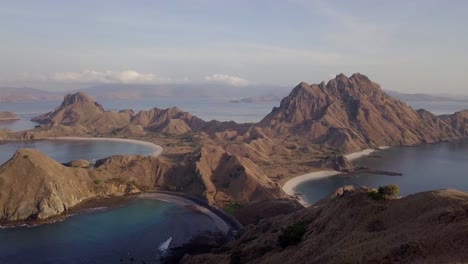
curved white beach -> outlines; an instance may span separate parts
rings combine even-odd
[[[284,184],[282,188],[285,193],[289,195],[294,196],[299,194],[295,192],[295,188],[302,183],[310,180],[319,179],[336,175],[340,174],[342,172],[331,170],[326,170],[322,171],[313,172],[309,173],[295,177],[289,180]],[[369,155],[374,152],[380,150],[384,150],[390,148],[387,146],[381,146],[375,149],[367,149],[357,152],[351,153],[344,156],[351,161]],[[311,205],[306,202],[299,196],[299,201],[302,205],[307,206]]]
[[[300,176],[295,177],[286,182],[282,187],[283,191],[289,195],[294,196],[296,195],[295,189],[298,185],[302,183],[310,180],[319,179],[332,176],[335,175],[339,174],[342,172],[332,170],[328,170],[326,171],[320,171],[308,173]],[[299,201],[302,205],[306,206],[310,205],[300,198],[299,196]]]
[[[163,147],[157,145],[150,142],[142,141],[133,139],[111,138],[88,137],[87,137],[48,137],[47,140],[58,140],[79,141],[104,141],[119,142],[123,142],[141,145],[151,148],[152,151],[151,156],[155,157],[160,155],[163,151]]]

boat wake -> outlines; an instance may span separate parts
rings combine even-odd
[[[171,237],[165,241],[164,242],[160,244],[159,249],[160,251],[164,253],[165,252],[167,251],[172,240],[172,237]]]

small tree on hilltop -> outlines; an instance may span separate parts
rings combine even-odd
[[[387,186],[383,186],[379,187],[378,192],[382,195],[387,197],[388,198],[392,198],[396,197],[399,193],[400,191],[398,186],[396,185],[385,185]]]
[[[378,189],[378,191],[371,191],[368,193],[371,198],[375,200],[386,200],[390,198],[394,198],[398,195],[400,191],[398,186],[396,185],[387,185],[385,186],[380,186]]]

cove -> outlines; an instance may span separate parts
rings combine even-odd
[[[139,197],[131,199],[125,204],[116,208],[100,208],[88,209],[77,215],[67,218],[60,222],[32,227],[20,227],[0,229],[0,263],[141,263],[158,263],[161,255],[160,247],[170,241],[169,248],[182,245],[198,234],[219,231],[212,219],[206,214],[194,212],[182,204],[174,203],[153,199]]]
[[[340,175],[336,175],[307,181],[300,184],[294,188],[294,192],[299,193],[301,197],[306,203],[311,204],[326,197],[340,187],[347,185],[378,187],[382,185],[395,184],[399,185],[401,195],[407,195],[418,192],[437,189],[452,188],[458,189],[464,191],[468,191],[468,140],[461,140],[459,141],[447,142],[435,144],[428,144],[411,147],[395,147],[388,149],[375,152],[368,156],[352,161],[357,166],[365,166],[376,170],[399,172],[403,174],[402,176],[395,176],[368,174],[364,173],[352,176]]]

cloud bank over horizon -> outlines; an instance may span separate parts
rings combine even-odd
[[[0,28],[0,86],[64,89],[91,84],[119,83],[126,84],[146,84],[186,82],[221,84],[242,87],[254,84],[272,84],[292,87],[299,82],[317,83],[328,80],[331,73],[363,73],[386,89],[407,92],[438,93],[442,87],[446,93],[466,93],[468,89],[464,76],[468,65],[468,35],[463,33],[468,20],[464,10],[468,10],[468,1],[454,0],[449,2],[417,0],[411,1],[396,0],[383,3],[369,0],[360,0],[351,3],[337,0],[287,1],[190,1],[176,0],[168,2],[148,1],[143,4],[109,0],[95,1],[85,0],[78,2],[39,1],[0,1],[0,23],[9,26]]]
[[[209,82],[223,83],[226,84],[238,87],[248,86],[250,83],[249,81],[243,78],[237,76],[233,76],[225,74],[212,74],[214,75],[205,76],[205,80]]]
[[[170,79],[160,78],[153,74],[149,73],[140,73],[134,70],[116,71],[107,70],[105,71],[85,70],[81,72],[58,72],[51,75],[45,78],[46,80],[64,83],[75,83],[98,84],[120,83],[121,84],[148,84],[165,82],[170,81]]]

